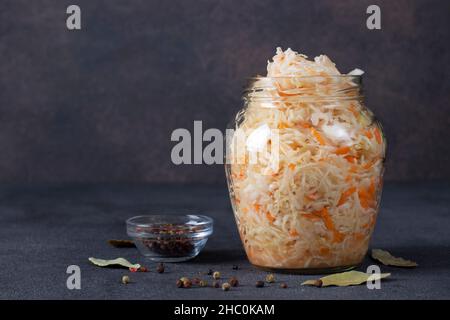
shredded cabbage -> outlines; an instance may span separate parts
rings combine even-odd
[[[291,269],[324,268],[359,264],[366,253],[377,215],[382,179],[385,143],[380,126],[370,111],[363,106],[359,87],[352,78],[363,73],[359,69],[347,75],[342,75],[327,56],[322,55],[311,61],[305,56],[289,49],[277,48],[276,55],[268,62],[267,77],[258,77],[249,89],[247,95],[247,108],[238,117],[236,126],[246,137],[246,154],[237,162],[232,162],[227,169],[231,198],[241,238],[250,261],[257,266]],[[274,168],[269,157],[262,155],[257,163],[250,162],[249,157],[264,145],[270,149],[271,140],[268,128],[275,129],[279,136],[278,167]],[[235,133],[228,150],[235,157],[237,139]]]

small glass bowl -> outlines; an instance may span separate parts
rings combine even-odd
[[[205,245],[209,237],[213,232],[213,220],[209,217],[201,215],[144,215],[130,218],[126,221],[127,227],[127,233],[133,240],[140,253],[151,260],[159,262],[179,262],[188,260],[196,257]]]

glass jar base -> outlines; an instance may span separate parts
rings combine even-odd
[[[266,267],[255,265],[254,266],[262,270],[276,273],[293,274],[313,275],[316,274],[329,274],[348,271],[357,268],[361,264],[354,264],[356,265],[342,266],[333,267],[325,268],[298,268],[300,269],[292,268],[276,268]]]
[[[154,262],[172,263],[183,262],[193,259],[197,256],[195,255],[196,256],[178,257],[162,257],[146,256],[146,258]]]

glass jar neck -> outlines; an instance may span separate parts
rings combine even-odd
[[[360,76],[340,75],[338,76],[321,76],[299,77],[258,77],[250,79],[243,97],[246,102],[271,103],[275,106],[282,106],[287,104],[300,103],[306,103],[356,100],[363,101],[362,85]]]

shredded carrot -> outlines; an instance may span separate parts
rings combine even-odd
[[[299,235],[298,231],[295,229],[291,229],[289,233],[291,235],[289,236],[295,237]]]
[[[371,183],[368,188],[368,193],[370,198],[373,199],[375,198],[375,182],[373,178],[372,177]]]
[[[355,117],[357,118],[360,114],[356,109],[356,108],[354,104],[351,104],[350,109],[350,110]]]
[[[348,155],[348,156],[343,157],[347,160],[347,161],[351,163],[355,163],[357,160],[357,158],[353,156]]]
[[[334,230],[333,233],[333,242],[335,242],[339,243],[343,241],[345,237],[343,234],[336,230]]]
[[[328,255],[330,253],[330,249],[327,247],[320,247],[319,251],[320,255]]]
[[[364,240],[365,239],[365,235],[361,233],[354,233],[353,236],[355,240],[360,241]]]
[[[382,143],[382,139],[381,134],[378,128],[375,128],[374,131],[375,137],[378,144],[381,144]]]
[[[338,206],[339,206],[345,203],[350,196],[351,195],[356,191],[356,187],[351,187],[342,193],[337,205]]]
[[[344,238],[344,235],[337,230],[336,229],[330,215],[329,214],[328,209],[329,208],[325,207],[320,211],[320,216],[321,216],[325,225],[327,229],[331,230],[333,233],[333,242],[342,242]]]
[[[303,217],[314,220],[317,219],[321,219],[321,217],[313,213],[306,213],[301,215],[303,216]]]
[[[358,166],[354,165],[350,167],[349,172],[354,173],[358,172]]]
[[[335,150],[335,154],[340,155],[346,154],[350,151],[350,147],[346,146],[338,148]]]
[[[288,165],[288,166],[290,170],[294,170],[295,168],[295,164],[291,163]]]
[[[301,122],[297,123],[297,125],[303,128],[307,128],[305,129],[311,128],[311,124],[310,124],[306,122]]]
[[[368,139],[372,139],[373,136],[370,130],[366,130],[364,133],[364,134]]]
[[[367,209],[369,206],[369,197],[368,192],[364,189],[360,189],[358,192],[358,196],[360,201],[361,207],[364,207],[362,208]]]
[[[276,218],[273,216],[268,212],[266,212],[266,216],[270,223],[273,223],[274,222]]]
[[[280,122],[278,125],[278,129],[284,129],[289,127],[288,124],[284,123],[285,122]]]
[[[372,167],[378,160],[378,158],[375,158],[377,159],[372,159],[374,160],[370,161],[363,165],[364,170],[365,169],[368,169]]]
[[[254,204],[253,207],[256,212],[259,212],[261,208],[261,205],[257,204]]]
[[[246,207],[242,209],[243,214],[244,213],[248,213],[249,209]]]
[[[284,97],[295,96],[299,94],[297,93],[287,93],[280,90],[278,92],[279,95],[283,97],[284,95]]]
[[[332,230],[334,230],[334,225],[332,220],[330,216],[329,215],[328,210],[325,206],[320,212],[320,216],[321,216],[327,229]]]
[[[349,176],[346,176],[345,180],[346,182],[350,182],[352,180],[352,176],[351,175],[347,175]]]
[[[311,133],[319,143],[320,145],[324,145],[326,144],[324,139],[320,133],[313,127],[310,128],[311,132]]]

